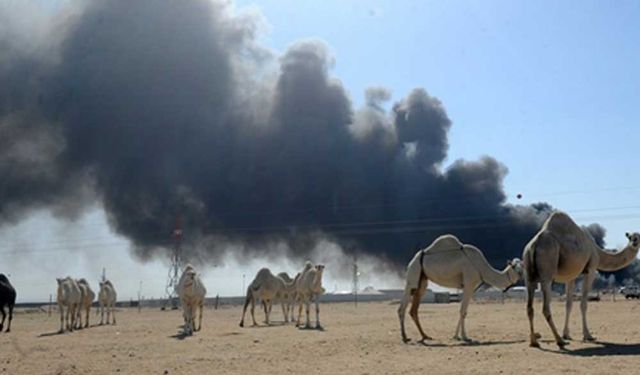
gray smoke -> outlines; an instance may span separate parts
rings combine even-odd
[[[140,1],[130,2],[110,1],[88,2],[84,8],[66,12],[62,22],[57,14],[55,32],[42,33],[43,42],[30,49],[15,43],[14,33],[0,28],[0,197],[0,223],[19,220],[35,208],[53,208],[61,217],[76,218],[89,203],[100,202],[106,211],[113,229],[131,240],[139,257],[146,260],[170,246],[170,236],[180,216],[189,256],[213,261],[224,255],[230,243],[240,254],[265,255],[285,249],[289,256],[304,258],[322,240],[339,244],[346,252],[373,255],[400,269],[417,249],[426,246],[439,235],[450,232],[483,249],[494,266],[502,266],[506,259],[517,256],[551,210],[549,205],[514,206],[507,204],[502,184],[508,168],[488,155],[477,161],[458,160],[443,170],[449,145],[448,132],[452,124],[441,101],[419,87],[386,109],[392,94],[382,87],[367,89],[365,106],[355,110],[341,82],[329,74],[334,62],[323,42],[298,41],[277,59],[256,41],[261,22],[256,16],[238,13],[225,2],[199,0],[174,2]]]

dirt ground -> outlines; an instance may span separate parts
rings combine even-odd
[[[462,344],[451,339],[456,325],[459,304],[421,305],[421,319],[426,330],[435,339],[426,345],[401,342],[396,312],[397,304],[384,302],[352,304],[338,303],[321,305],[321,321],[326,330],[302,330],[282,324],[280,311],[274,310],[275,323],[271,326],[239,328],[241,310],[239,306],[205,310],[203,330],[186,339],[180,335],[181,314],[177,311],[164,312],[153,309],[122,309],[117,313],[117,326],[92,326],[98,321],[92,310],[90,329],[58,335],[59,317],[40,312],[22,312],[15,315],[11,334],[0,333],[0,374],[284,374],[413,374],[420,373],[443,374],[478,373],[497,374],[542,374],[573,373],[581,374],[636,373],[640,372],[640,302],[619,300],[589,303],[590,328],[599,341],[595,343],[571,342],[566,351],[558,350],[536,303],[536,328],[542,335],[542,347],[538,349],[528,347],[528,326],[523,302],[491,303],[472,303],[467,320],[467,334],[478,342],[473,344]],[[575,339],[581,338],[579,303],[574,305],[571,328]],[[557,323],[563,323],[564,309],[561,302],[554,302],[552,309]],[[408,334],[415,339],[419,334],[408,317]]]

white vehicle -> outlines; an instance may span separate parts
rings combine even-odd
[[[640,287],[636,285],[632,285],[630,286],[624,287],[621,289],[621,293],[625,296],[626,299],[631,299],[635,298],[636,299],[640,299]]]

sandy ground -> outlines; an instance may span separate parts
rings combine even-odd
[[[238,306],[216,310],[206,309],[202,331],[185,338],[179,335],[180,312],[144,309],[139,313],[134,308],[118,311],[116,326],[94,326],[74,333],[56,334],[60,323],[57,316],[48,317],[45,313],[20,313],[15,315],[11,334],[0,333],[0,374],[284,374],[388,374],[419,373],[444,374],[479,373],[502,374],[613,373],[640,373],[640,367],[640,301],[590,302],[589,317],[592,333],[600,340],[594,344],[573,340],[564,352],[558,350],[540,313],[540,305],[536,303],[536,327],[543,336],[542,349],[528,348],[528,326],[523,302],[491,303],[474,303],[470,306],[467,324],[469,336],[478,341],[474,344],[462,344],[451,339],[458,314],[458,304],[421,306],[421,319],[427,331],[435,340],[426,344],[401,343],[396,312],[397,304],[383,303],[360,303],[356,309],[352,304],[325,304],[321,306],[321,320],[325,331],[295,329],[293,325],[282,325],[280,312],[274,310],[275,325],[244,328],[238,327],[241,310]],[[581,338],[579,304],[574,304],[572,326],[573,338]],[[552,308],[556,322],[561,323],[564,315],[562,302],[555,302]],[[408,318],[408,334],[415,339],[419,334]],[[98,322],[92,311],[91,324]]]

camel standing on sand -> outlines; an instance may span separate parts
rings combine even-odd
[[[326,291],[322,286],[322,278],[324,269],[324,265],[318,265],[314,266],[309,262],[307,262],[303,271],[297,279],[296,282],[296,291],[299,303],[298,319],[297,320],[296,326],[300,328],[300,322],[302,310],[302,305],[304,302],[306,315],[306,322],[304,328],[310,328],[310,315],[309,310],[311,301],[315,302],[316,314],[316,329],[322,329],[319,317],[319,297]]]
[[[206,289],[200,277],[192,266],[188,264],[185,268],[182,274],[176,289],[178,295],[180,299],[183,311],[184,323],[184,334],[190,334],[201,329],[202,323],[204,299],[206,294]],[[197,330],[195,326],[195,321],[196,309],[199,309],[199,324]]]
[[[283,314],[285,318],[285,323],[292,322],[294,321],[294,308],[296,297],[295,283],[295,279],[293,279],[285,272],[280,272],[277,276],[284,280],[287,287],[280,293],[279,298],[281,299],[283,308]],[[299,273],[295,276],[299,279]]]
[[[107,280],[99,283],[100,287],[98,297],[98,301],[100,306],[101,316],[100,325],[104,325],[104,320],[105,306],[107,310],[106,324],[109,324],[110,315],[112,315],[112,324],[115,325],[116,324],[115,311],[115,307],[117,299],[117,294],[115,289],[113,285],[110,280]]]
[[[562,212],[553,212],[545,222],[540,230],[525,247],[523,255],[527,293],[527,312],[530,325],[530,346],[539,347],[538,339],[539,335],[534,332],[533,319],[533,301],[535,288],[540,282],[543,296],[543,314],[555,338],[557,345],[562,349],[567,343],[563,339],[570,339],[569,330],[569,318],[572,306],[573,291],[577,277],[584,274],[584,280],[582,288],[581,305],[583,338],[586,342],[595,340],[589,331],[586,318],[588,294],[597,271],[614,271],[624,268],[635,259],[640,247],[640,233],[626,234],[629,242],[622,251],[615,253],[605,251],[596,244],[591,236],[582,229],[566,214]],[[551,286],[553,281],[566,283],[566,313],[563,337],[560,337],[553,321],[550,308],[551,292]]]
[[[278,297],[279,293],[291,287],[291,284],[288,284],[281,278],[272,274],[268,268],[261,268],[258,272],[253,280],[247,289],[247,293],[242,316],[239,326],[244,328],[244,319],[248,305],[251,304],[251,314],[254,326],[257,326],[254,313],[256,300],[259,299],[263,302],[263,306],[265,314],[265,321],[268,326],[270,323],[270,313],[274,299]],[[284,301],[280,301],[284,304]]]
[[[59,333],[63,333],[64,329],[65,317],[66,319],[66,327],[68,331],[73,331],[75,324],[77,311],[81,302],[81,291],[76,281],[68,276],[65,279],[57,278],[58,287],[57,292],[57,302],[60,313],[60,328]]]
[[[7,327],[6,332],[10,332],[11,323],[13,314],[13,311],[16,299],[16,292],[6,276],[0,272],[0,310],[2,314],[2,320],[0,323],[0,332],[2,332],[3,326],[5,321],[6,315],[4,308],[7,304],[9,315],[8,323]]]
[[[89,318],[91,306],[95,298],[95,294],[91,288],[88,282],[83,278],[76,280],[81,293],[81,301],[77,310],[77,323],[76,328],[81,330],[82,326],[82,319],[81,317],[83,309],[86,313],[86,322],[84,328],[89,328]]]
[[[412,304],[410,314],[422,337],[422,341],[432,339],[423,330],[419,321],[418,312],[420,302],[430,280],[441,286],[452,288],[463,289],[463,296],[460,309],[460,316],[453,339],[465,341],[472,341],[466,336],[465,325],[468,305],[475,291],[483,282],[497,288],[505,290],[519,281],[522,272],[520,259],[509,261],[506,268],[502,271],[496,270],[489,264],[481,251],[474,246],[461,243],[454,235],[444,235],[439,237],[427,248],[418,252],[408,264],[406,276],[407,280],[403,298],[398,309],[402,338],[405,343],[409,341],[406,335],[404,321],[406,309],[410,300]]]

